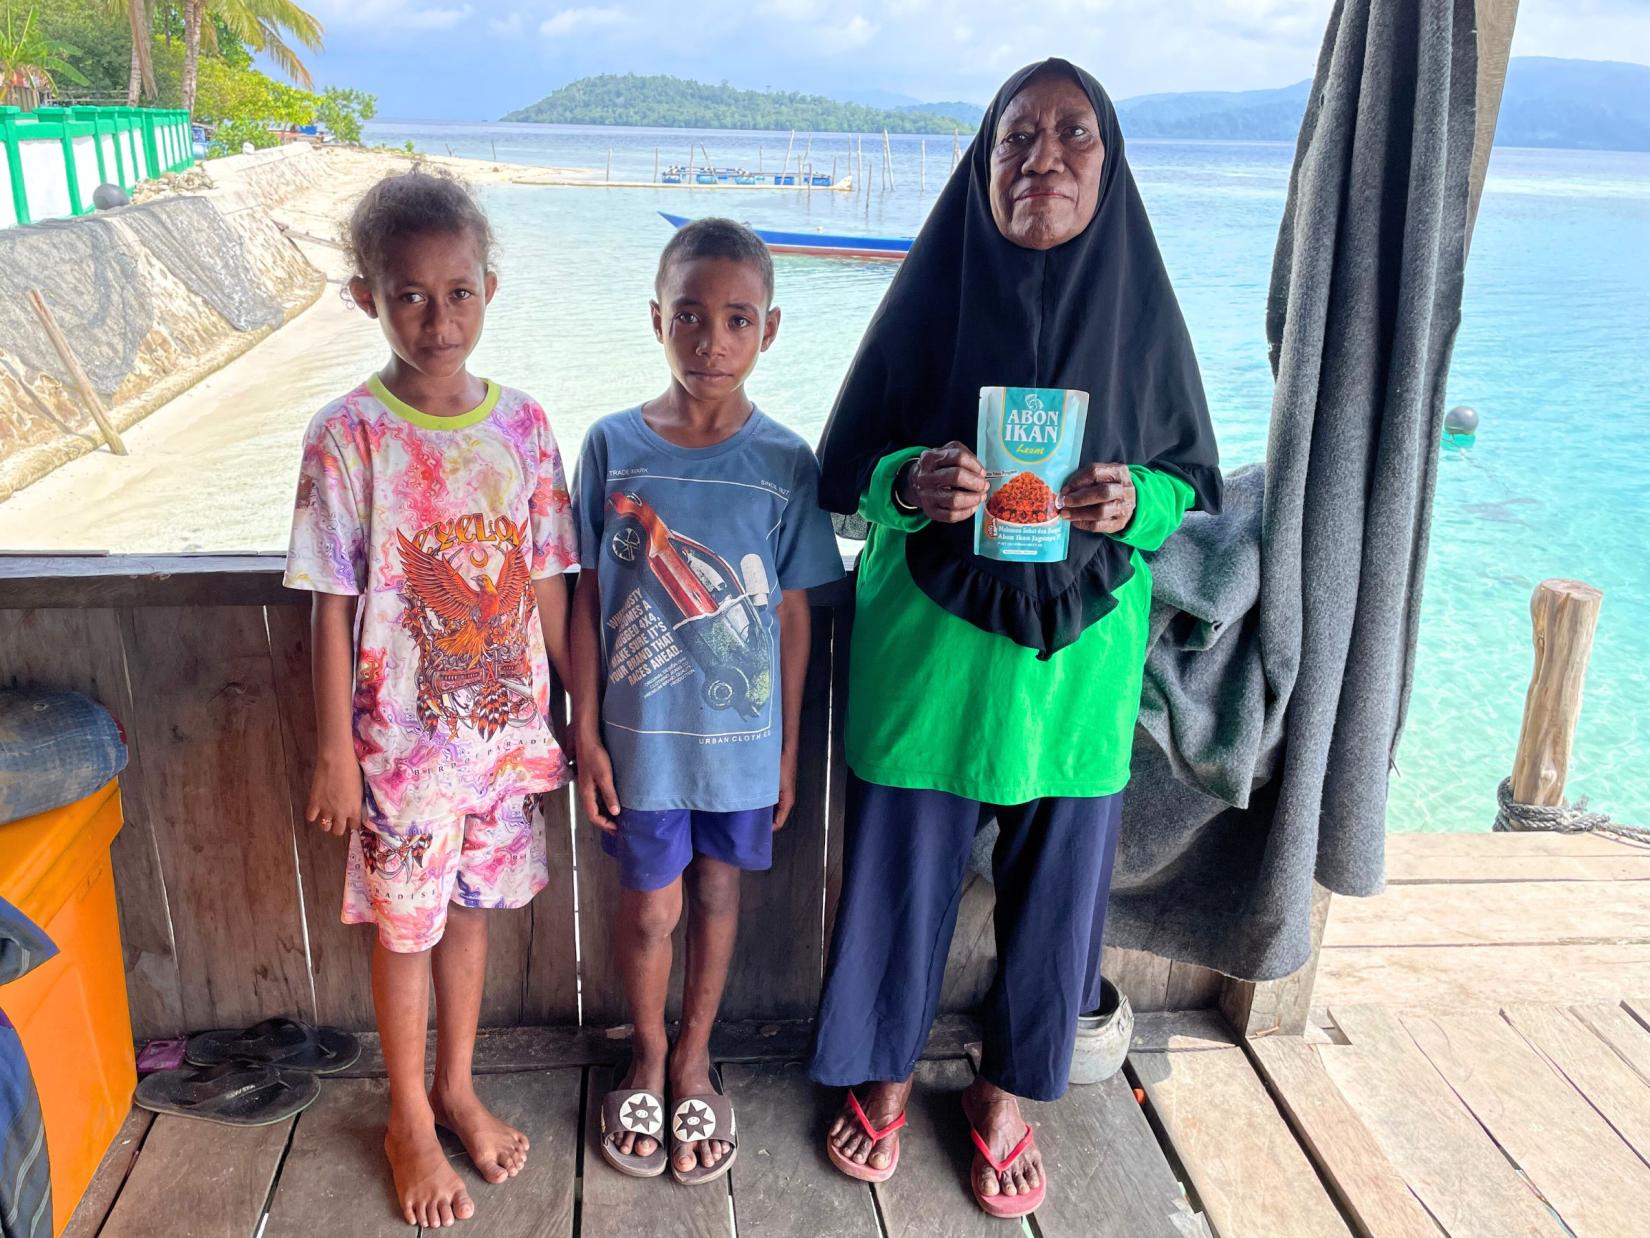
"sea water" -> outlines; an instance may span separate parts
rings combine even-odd
[[[1542,578],[1566,575],[1605,590],[1568,790],[1625,821],[1650,825],[1650,672],[1645,667],[1650,618],[1650,399],[1644,377],[1650,336],[1650,155],[1496,149],[1477,226],[1447,398],[1476,407],[1483,421],[1471,445],[1442,445],[1414,691],[1391,794],[1390,830],[1486,830],[1495,812],[1495,786],[1510,769],[1531,664],[1528,596]],[[953,137],[892,137],[892,186],[882,177],[881,136],[863,138],[865,176],[855,194],[499,186],[484,194],[498,233],[501,287],[474,362],[478,370],[530,391],[545,403],[570,465],[593,418],[659,392],[666,372],[647,314],[658,251],[671,230],[656,212],[729,215],[758,226],[906,236],[918,230],[952,163]],[[1293,150],[1290,144],[1138,141],[1127,150],[1195,342],[1227,468],[1264,456],[1271,394],[1264,330],[1266,290]],[[865,325],[897,267],[887,264],[778,257],[776,272],[783,327],[749,387],[762,407],[812,441],[817,437]],[[654,167],[687,161],[774,170],[786,156],[787,134],[386,122],[368,125],[366,141],[517,163],[607,170],[617,179],[651,180]],[[363,333],[315,351],[302,368],[271,383],[271,431],[205,468],[270,490],[269,511],[256,528],[236,527],[233,546],[284,546],[297,439],[313,410],[381,364],[383,348]],[[788,159],[793,170],[804,148],[815,171],[858,174],[859,139],[798,135]],[[195,517],[180,509],[167,546],[212,549],[221,509],[204,503]]]

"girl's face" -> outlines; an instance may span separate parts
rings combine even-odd
[[[759,354],[771,345],[780,324],[780,310],[769,306],[769,294],[761,274],[753,264],[725,258],[699,258],[673,262],[667,270],[658,299],[650,306],[655,334],[665,346],[669,366],[678,383],[696,400],[714,401],[737,392],[754,368]]]
[[[472,235],[462,231],[414,234],[398,238],[386,248],[384,269],[369,280],[358,275],[350,282],[350,292],[359,308],[379,321],[392,351],[407,365],[430,378],[448,378],[462,371],[481,335],[486,309],[497,288],[497,276],[485,269]]]

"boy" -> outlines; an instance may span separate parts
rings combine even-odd
[[[602,1156],[626,1175],[652,1177],[669,1167],[678,1181],[695,1185],[724,1176],[737,1154],[733,1110],[709,1061],[709,1036],[729,967],[736,929],[740,872],[771,867],[771,834],[783,825],[794,801],[799,718],[809,645],[806,589],[840,578],[843,570],[829,521],[816,502],[818,467],[809,446],[754,407],[743,385],[779,329],[771,256],[756,234],[730,220],[704,219],[681,228],[662,252],[650,314],[672,374],[669,388],[652,402],[603,418],[588,433],[575,480],[575,509],[584,550],[572,613],[574,732],[583,807],[620,867],[615,947],[635,1026],[630,1064],[602,1105]],[[683,908],[684,887],[690,912],[683,1017],[674,1051],[668,1044],[664,1016],[674,928]]]

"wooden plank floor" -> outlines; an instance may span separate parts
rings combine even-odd
[[[1370,899],[1332,899],[1313,993],[1315,1005],[1375,1005],[1497,1012],[1503,1005],[1600,1002],[1612,1005],[1650,990],[1650,847],[1593,835],[1488,832],[1472,834],[1393,834],[1387,838],[1388,890]]]
[[[990,1220],[974,1206],[967,1185],[971,1153],[956,1097],[972,1075],[967,1059],[953,1055],[922,1062],[895,1178],[876,1187],[850,1181],[830,1167],[820,1141],[837,1095],[811,1086],[797,1060],[726,1061],[723,1073],[739,1108],[742,1148],[731,1175],[701,1189],[621,1177],[599,1161],[594,1105],[611,1079],[610,1065],[567,1065],[481,1076],[485,1099],[532,1139],[528,1169],[502,1188],[480,1182],[455,1144],[450,1151],[478,1202],[477,1218],[458,1229],[481,1238],[566,1238],[642,1234],[689,1238],[909,1238],[1025,1235],[1029,1238],[1327,1238],[1332,1235],[1474,1238],[1640,1235],[1650,1199],[1650,1002],[1466,1010],[1332,1005],[1313,1036],[1240,1041],[1214,1011],[1141,1015],[1126,1072],[1050,1104],[1027,1104],[1051,1178],[1049,1200],[1026,1225]],[[216,1238],[402,1234],[378,1147],[387,1095],[381,1079],[326,1079],[321,1100],[294,1121],[252,1131],[165,1117],[129,1122],[70,1230],[77,1237],[170,1234]]]

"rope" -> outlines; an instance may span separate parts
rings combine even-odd
[[[1538,806],[1519,803],[1512,798],[1512,780],[1509,776],[1501,782],[1497,791],[1499,810],[1492,829],[1499,832],[1548,831],[1573,834],[1594,833],[1636,844],[1650,845],[1650,828],[1623,825],[1612,820],[1608,814],[1588,809],[1585,798],[1574,805]]]

